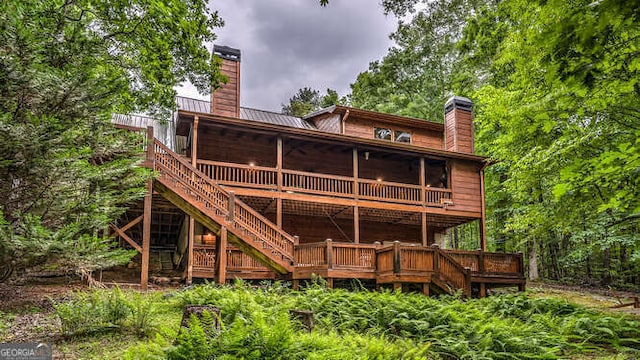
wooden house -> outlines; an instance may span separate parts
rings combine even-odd
[[[188,283],[194,278],[210,278],[223,283],[231,278],[292,280],[294,286],[315,276],[325,277],[330,287],[338,279],[358,279],[382,286],[419,289],[425,293],[460,291],[484,296],[487,286],[524,286],[522,254],[486,253],[483,171],[488,164],[486,157],[474,155],[472,102],[465,98],[453,97],[445,105],[443,123],[385,114],[342,106],[331,106],[300,118],[240,106],[240,50],[216,46],[214,51],[222,60],[222,70],[230,81],[214,92],[210,102],[179,97],[174,122],[169,126],[148,130],[147,165],[157,171],[158,177],[151,182],[144,203],[132,208],[123,220],[111,228],[126,244],[141,251],[142,284],[146,285],[150,269],[183,267]],[[447,229],[473,221],[479,222],[478,251],[445,250],[443,242]],[[130,117],[127,125],[149,125],[143,121],[133,124]]]

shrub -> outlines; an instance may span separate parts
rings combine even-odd
[[[153,303],[149,297],[133,292],[125,294],[117,287],[111,290],[96,290],[89,292],[77,292],[71,295],[69,299],[62,301],[53,301],[54,310],[61,322],[62,332],[66,335],[85,335],[97,332],[116,331],[124,332],[130,331],[140,336],[148,335],[153,330],[152,316],[154,312]]]

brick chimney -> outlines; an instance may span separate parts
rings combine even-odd
[[[445,130],[445,150],[450,151],[472,154],[474,153],[474,140],[473,117],[473,104],[471,100],[467,98],[454,96],[447,101],[444,108],[445,118],[444,122]]]
[[[211,103],[211,113],[217,115],[238,118],[240,117],[240,63],[241,53],[239,49],[235,49],[227,46],[222,46],[214,45],[213,53],[222,60],[220,71],[223,75],[226,75],[229,79],[226,84],[221,84],[222,87],[212,92]]]

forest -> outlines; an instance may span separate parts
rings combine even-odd
[[[386,12],[401,17],[410,15],[391,36],[396,44],[382,60],[372,62],[351,86],[352,92],[339,99],[330,89],[323,98],[316,90],[316,103],[332,101],[360,108],[436,121],[440,121],[444,102],[452,95],[466,96],[474,102],[476,153],[489,156],[492,164],[485,170],[488,243],[493,251],[524,252],[530,278],[578,284],[637,288],[640,282],[640,110],[638,106],[640,98],[640,29],[638,4],[632,1],[465,1],[405,1],[387,0],[382,2]],[[477,249],[477,223],[451,230],[449,237],[462,248]],[[310,90],[302,89],[289,101],[288,109]]]

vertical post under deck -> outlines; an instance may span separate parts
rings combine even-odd
[[[189,223],[188,246],[188,257],[187,284],[192,284],[193,268],[193,244],[195,237],[195,221],[193,217],[189,216]],[[192,142],[191,149],[191,165],[195,168],[197,168],[197,157],[198,137],[199,117],[194,115],[193,130]]]
[[[148,286],[149,270],[150,245],[151,220],[153,188],[153,180],[149,179],[147,182],[147,193],[145,194],[144,201],[143,226],[143,231],[141,265],[141,286],[143,290],[146,290]]]
[[[356,206],[354,206],[353,214],[354,228],[354,243],[359,243],[360,233],[359,224],[360,226],[359,215],[359,208],[356,204]]]
[[[195,234],[195,219],[189,215],[188,245],[187,274],[186,284],[189,285],[192,283],[193,271],[193,253]]]
[[[486,284],[484,282],[480,282],[479,285],[479,298],[483,298],[486,297]]]
[[[428,241],[427,222],[427,214],[424,210],[421,214],[421,225],[422,239],[422,243],[423,247],[428,245]]]
[[[219,284],[224,284],[226,281],[227,253],[227,228],[223,226],[220,231],[219,251],[218,256],[218,266],[219,266],[217,279]]]
[[[480,237],[480,249],[485,253],[487,249],[486,238],[486,227],[485,204],[485,193],[484,174],[484,170],[480,170],[481,197],[481,202]]]
[[[143,290],[146,290],[148,286],[149,270],[150,246],[151,220],[153,189],[153,179],[149,179],[147,182],[147,187],[144,199],[143,222],[142,256],[141,254],[141,286]],[[147,156],[146,163],[152,170],[154,167],[153,162],[155,158],[154,149],[155,151],[153,127],[149,126],[147,129]]]

